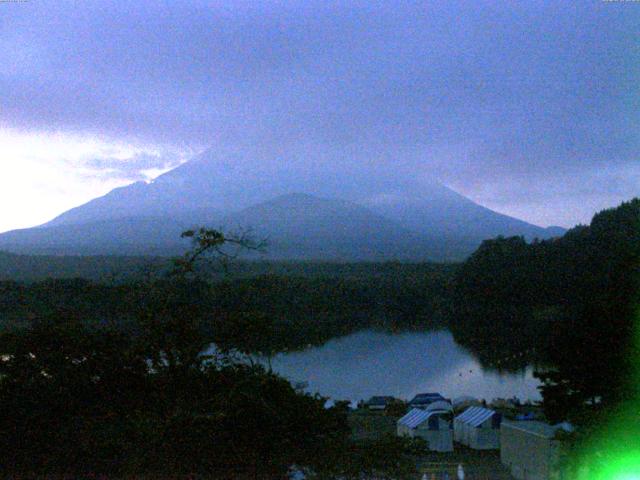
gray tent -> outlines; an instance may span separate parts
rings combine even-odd
[[[554,438],[559,430],[572,431],[572,426],[566,423],[551,425],[537,421],[504,421],[501,425],[501,462],[510,469],[512,477],[522,480],[548,480],[557,476],[557,472],[559,456],[559,441]]]

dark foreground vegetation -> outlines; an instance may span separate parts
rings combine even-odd
[[[571,440],[577,447],[604,424],[607,414],[638,398],[638,358],[636,312],[640,282],[640,199],[597,214],[589,226],[576,227],[560,238],[529,243],[518,237],[487,240],[464,264],[272,264],[250,264],[230,264],[231,275],[212,274],[210,263],[199,269],[190,261],[177,276],[164,266],[148,275],[114,276],[111,281],[54,280],[32,283],[4,282],[0,284],[0,317],[4,326],[1,342],[0,427],[5,434],[0,442],[0,459],[9,469],[66,472],[114,471],[123,475],[138,472],[206,472],[218,477],[250,475],[277,478],[294,465],[320,476],[350,478],[372,470],[395,479],[412,471],[408,453],[412,447],[392,438],[367,443],[351,440],[343,406],[324,410],[324,401],[295,391],[287,382],[252,362],[236,362],[236,353],[271,355],[280,351],[301,348],[364,328],[400,329],[446,327],[488,367],[511,370],[535,361],[539,366],[545,412],[550,421],[570,420],[580,427]],[[218,345],[217,357],[208,360],[200,355],[212,341]]]
[[[263,367],[238,356],[236,352],[253,350],[251,340],[235,331],[221,338],[214,355],[204,355],[218,326],[216,321],[220,312],[209,308],[217,303],[210,284],[187,278],[195,255],[177,263],[177,273],[160,281],[132,286],[105,287],[85,282],[48,282],[27,287],[4,285],[3,309],[11,311],[12,324],[0,334],[0,432],[0,465],[8,476],[65,474],[79,477],[95,474],[124,477],[146,474],[155,478],[186,474],[202,475],[208,478],[283,478],[294,470],[303,471],[311,478],[360,478],[363,473],[381,478],[404,478],[416,471],[411,456],[419,445],[390,436],[373,441],[354,441],[351,437],[344,404],[325,409],[325,399],[295,390],[288,382]],[[196,239],[202,250],[225,240],[214,232],[202,232]],[[7,307],[16,304],[25,310],[16,313]]]

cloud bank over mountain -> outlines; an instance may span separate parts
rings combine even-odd
[[[300,158],[296,171],[321,169],[339,175],[351,165],[357,170],[385,171],[385,175],[437,178],[480,203],[542,225],[561,223],[566,226],[588,221],[592,212],[635,195],[640,187],[638,102],[640,10],[627,2],[530,1],[507,5],[489,1],[414,2],[322,1],[251,2],[186,0],[178,2],[89,0],[81,2],[64,1],[10,2],[1,5],[0,42],[0,128],[12,128],[35,139],[54,131],[66,136],[95,135],[132,145],[170,146],[178,151],[198,151],[259,145],[286,170],[293,158]],[[137,167],[118,169],[96,155],[103,168],[98,175],[114,180],[141,178]],[[14,158],[2,151],[4,174]],[[73,188],[76,177],[69,175],[60,188]],[[95,187],[95,197],[109,189]],[[162,171],[163,161],[149,167]]]

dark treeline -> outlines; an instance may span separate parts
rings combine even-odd
[[[32,283],[52,279],[72,279],[81,278],[100,283],[117,284],[128,284],[166,275],[171,264],[166,257],[140,256],[67,256],[21,255],[0,251],[0,281],[14,281]],[[289,276],[316,278],[366,279],[411,276],[415,277],[441,271],[449,267],[434,263],[415,263],[394,261],[380,262],[281,261],[256,259],[250,260],[239,258],[222,266],[219,259],[202,258],[196,267],[200,275],[211,281],[223,281],[229,278],[251,278],[264,275]]]
[[[367,328],[376,328],[393,331],[415,328],[431,328],[443,326],[442,305],[446,300],[448,284],[453,268],[444,267],[415,275],[397,270],[396,275],[379,278],[315,278],[268,276],[222,283],[215,288],[215,303],[222,312],[242,313],[246,322],[230,321],[225,324],[247,332],[252,329],[251,325],[256,317],[269,322],[268,332],[261,336],[265,341],[272,337],[274,344],[269,348],[258,348],[263,351],[293,349],[320,344],[331,338]]]
[[[535,359],[547,366],[538,373],[543,382],[542,391],[546,416],[552,421],[570,420],[580,426],[578,438],[587,439],[624,405],[639,400],[638,370],[640,351],[638,340],[640,293],[640,199],[634,200],[596,214],[589,226],[577,226],[560,238],[528,244],[521,238],[502,238],[486,241],[458,270],[453,288],[450,326],[457,341],[478,353],[486,363],[495,364],[502,358],[515,359],[523,365]],[[635,439],[628,447],[640,448],[637,442],[639,426],[637,419],[624,423],[630,432],[626,440]]]
[[[452,291],[452,318],[449,324],[458,342],[470,346],[490,363],[495,356],[507,356],[535,350],[543,361],[572,370],[575,374],[587,377],[594,391],[584,390],[585,398],[601,397],[606,401],[618,401],[624,390],[622,379],[628,376],[631,343],[633,339],[634,311],[638,304],[638,278],[640,271],[640,199],[596,214],[590,226],[578,226],[557,239],[527,243],[521,237],[501,238],[486,241],[458,270]]]
[[[60,279],[82,278],[94,281],[111,283],[115,281],[126,282],[138,280],[151,273],[159,272],[166,268],[166,258],[157,257],[97,256],[73,256],[31,255],[17,254],[0,251],[0,281],[37,282],[53,278]]]
[[[340,268],[339,275],[327,276],[261,275],[257,277],[231,279],[220,281],[191,280],[190,301],[210,309],[211,341],[225,341],[226,336],[245,343],[250,351],[265,353],[306,347],[310,344],[319,344],[331,338],[366,328],[394,330],[442,325],[442,305],[446,300],[449,282],[455,267],[442,265],[423,265],[382,264],[379,269],[357,265],[350,266],[321,267],[327,274]],[[18,282],[0,282],[0,320],[6,325],[18,325],[30,319],[60,311],[73,311],[89,321],[98,323],[125,324],[135,318],[149,287],[149,282],[105,284],[81,279],[59,279],[26,284]],[[167,280],[155,279],[160,284]]]

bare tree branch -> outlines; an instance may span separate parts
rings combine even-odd
[[[196,262],[200,257],[211,255],[220,263],[226,272],[230,261],[235,260],[242,252],[249,251],[264,252],[267,245],[266,239],[256,240],[250,230],[241,230],[237,233],[233,233],[226,235],[218,230],[201,227],[196,230],[187,230],[181,234],[181,238],[192,238],[193,248],[184,255],[173,260],[174,267],[170,275],[186,275],[194,272]],[[230,251],[224,247],[231,247]]]

